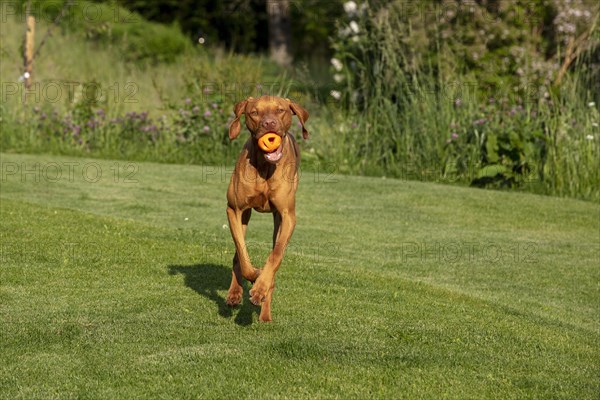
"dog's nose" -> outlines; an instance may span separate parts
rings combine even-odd
[[[272,130],[276,129],[277,125],[277,121],[275,119],[269,118],[268,119],[264,119],[262,122],[262,127],[267,130]]]

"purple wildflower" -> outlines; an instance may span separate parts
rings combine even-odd
[[[209,126],[206,126],[206,125],[202,128],[203,132],[208,133],[210,130]]]
[[[199,106],[194,106],[192,110],[192,111],[194,114],[198,114],[200,110]]]
[[[454,131],[451,135],[451,139],[454,140],[455,140],[460,136],[456,133]]]
[[[458,98],[454,101],[454,105],[457,107],[461,106],[462,104],[462,100],[459,98]]]
[[[206,110],[203,115],[205,115],[203,116],[207,118],[209,117],[213,114],[212,113],[210,110]]]
[[[190,98],[186,98],[184,101],[186,105],[187,103],[187,105],[191,104],[192,100]]]
[[[474,121],[474,125],[475,125],[479,126],[485,124],[483,123],[487,122],[487,119],[486,118],[482,118],[478,119]]]
[[[141,128],[142,132],[147,133],[153,132],[157,131],[157,126],[153,124],[151,125],[146,125]]]

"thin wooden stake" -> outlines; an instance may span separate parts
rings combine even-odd
[[[35,41],[35,17],[32,15],[30,15],[30,4],[28,3],[26,14],[26,29],[24,49],[24,79],[25,87],[29,89],[31,85],[33,76],[34,45]]]

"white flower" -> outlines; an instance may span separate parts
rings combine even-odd
[[[358,8],[356,3],[353,1],[349,1],[345,3],[344,2],[343,7],[345,12],[350,15],[356,13],[357,9]]]
[[[596,122],[592,122],[592,126],[594,127],[598,127],[600,125]]]
[[[341,92],[340,92],[336,90],[332,90],[331,89],[330,94],[334,99],[339,100],[341,97]]]
[[[335,58],[332,58],[331,61],[331,63],[336,71],[340,71],[343,69],[343,65],[341,61]]]
[[[29,72],[25,72],[23,75],[25,79],[29,79],[30,78],[30,74]]]
[[[222,227],[222,229],[227,229],[228,227],[228,225],[227,224],[223,224]]]
[[[351,21],[349,25],[351,30],[356,34],[357,34],[361,31],[360,30],[358,23],[355,21]]]
[[[187,216],[185,219],[184,217],[184,221],[188,221],[189,219]]]
[[[335,82],[340,83],[342,80],[343,82],[344,76],[341,74],[334,74],[334,76],[333,77]]]
[[[352,39],[352,41],[356,43],[359,42],[360,39],[359,36],[353,36]]]
[[[339,33],[339,37],[343,39],[350,35],[351,31],[351,29],[350,28],[346,26],[346,27],[340,30]]]
[[[594,102],[589,102],[588,105],[589,107],[593,107],[597,104]]]
[[[594,136],[590,134],[589,134],[584,138],[589,141],[590,141],[594,139]]]

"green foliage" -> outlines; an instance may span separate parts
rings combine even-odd
[[[112,30],[108,31],[105,38],[101,38],[119,46],[123,55],[126,60],[137,61],[144,61],[148,60],[155,63],[162,62],[172,62],[186,50],[190,45],[188,41],[176,26],[167,26],[149,22],[142,23],[122,24],[117,24]]]
[[[55,104],[36,104],[23,108],[17,101],[2,105],[2,147],[14,151],[38,151],[170,162],[203,163],[233,162],[244,140],[227,142],[227,122],[234,103],[246,97],[266,93],[293,97],[309,109],[311,141],[302,143],[304,166],[332,171],[517,189],[594,200],[600,198],[598,170],[599,140],[598,134],[600,91],[595,90],[599,49],[595,35],[557,88],[544,81],[554,77],[555,66],[544,76],[534,73],[528,60],[558,65],[567,36],[560,36],[558,26],[571,30],[567,16],[560,20],[560,9],[545,3],[533,8],[531,20],[518,16],[529,9],[518,1],[512,9],[503,1],[486,15],[478,4],[471,20],[450,6],[443,18],[435,13],[432,3],[393,2],[377,8],[346,2],[346,18],[340,21],[332,44],[337,54],[332,65],[335,86],[329,95],[308,68],[284,71],[258,57],[227,54],[218,49],[193,49],[185,45],[175,64],[164,62],[177,56],[179,39],[162,41],[163,34],[154,34],[153,27],[168,36],[179,29],[146,22],[138,15],[123,11],[125,17],[141,19],[129,25],[108,20],[86,26],[82,20],[64,21],[62,34],[54,34],[36,60],[34,78],[43,84],[64,77],[80,82],[98,83],[101,94],[96,103],[69,100]],[[3,25],[1,53],[8,59],[20,60],[21,26],[9,20]],[[1,64],[3,76],[19,77],[19,62]],[[490,40],[491,31],[508,32],[502,41]],[[534,20],[542,23],[546,30],[554,27],[554,34],[535,30]],[[477,47],[481,51],[479,60],[463,61]],[[330,11],[310,9],[309,21]],[[45,113],[46,121],[31,112],[36,105]],[[576,34],[588,26],[573,24]],[[485,41],[477,29],[488,32]],[[456,34],[444,37],[444,29]],[[100,119],[96,113],[103,112],[106,118]],[[291,11],[300,12],[297,3]],[[42,20],[38,31],[45,31]]]
[[[261,32],[261,28],[266,33],[267,26],[266,13],[266,5],[259,1],[239,1],[229,2],[210,0],[183,0],[179,1],[159,0],[155,1],[141,0],[117,0],[118,4],[141,15],[146,19],[164,24],[178,24],[189,39],[196,40],[201,36],[206,40],[206,44],[212,47],[225,44],[229,49],[240,52],[251,52],[266,48],[265,35],[261,38],[260,47],[257,38]]]
[[[175,2],[168,0],[119,0],[118,3],[150,20],[168,24],[177,23],[188,36],[194,40],[201,36],[205,38],[207,46],[214,47],[222,46],[234,51],[244,53],[262,52],[268,49],[269,43],[267,1],[251,0],[222,1],[216,0],[184,0]],[[328,54],[330,50],[327,45],[328,37],[334,32],[335,26],[334,22],[342,12],[342,1],[294,0],[289,2],[289,7],[293,54],[297,60],[314,60]]]
[[[181,32],[177,25],[164,25],[146,20],[138,14],[118,5],[113,2],[104,2],[57,0],[49,3],[42,0],[33,0],[31,4],[31,14],[48,23],[57,20],[64,32],[81,35],[87,40],[105,45],[109,44],[118,49],[124,60],[140,62],[172,62],[190,46],[190,42]],[[18,0],[20,15],[25,12],[27,0]]]
[[[486,9],[483,5],[448,2],[442,8],[436,3],[391,2],[375,8],[359,5],[338,25],[338,34],[331,40],[336,53],[332,61],[332,75],[338,86],[331,94],[351,118],[357,121],[361,134],[345,137],[351,148],[353,170],[362,173],[385,174],[499,187],[513,187],[561,195],[572,195],[576,186],[582,198],[599,199],[597,161],[599,154],[596,108],[586,106],[597,102],[598,94],[586,87],[599,64],[595,55],[600,46],[596,39],[590,39],[587,49],[580,57],[576,70],[565,79],[560,87],[552,87],[560,56],[551,32],[531,34],[530,30],[560,11],[547,2],[533,7],[530,3],[498,2],[498,8]],[[574,32],[594,29],[589,23],[591,13],[586,9],[580,12],[584,21]],[[576,121],[556,126],[557,115],[561,119]]]
[[[470,110],[464,110],[460,107],[456,107],[457,120],[461,121],[461,127],[454,122],[451,127],[451,136],[447,139],[444,151],[444,163],[446,169],[454,167],[453,172],[463,176],[470,176],[471,184],[481,186],[491,185],[497,187],[519,187],[538,180],[541,166],[547,150],[543,119],[527,105],[510,106],[506,101],[496,104],[496,99],[490,99],[487,105],[478,107],[482,118],[468,122],[473,114]]]
[[[302,60],[311,60],[321,62],[323,58],[328,56],[332,50],[327,45],[329,38],[335,31],[335,21],[341,17],[343,12],[342,5],[343,1],[339,0],[332,1],[312,0],[292,0],[290,3],[290,13],[292,33],[292,48],[295,59]]]

